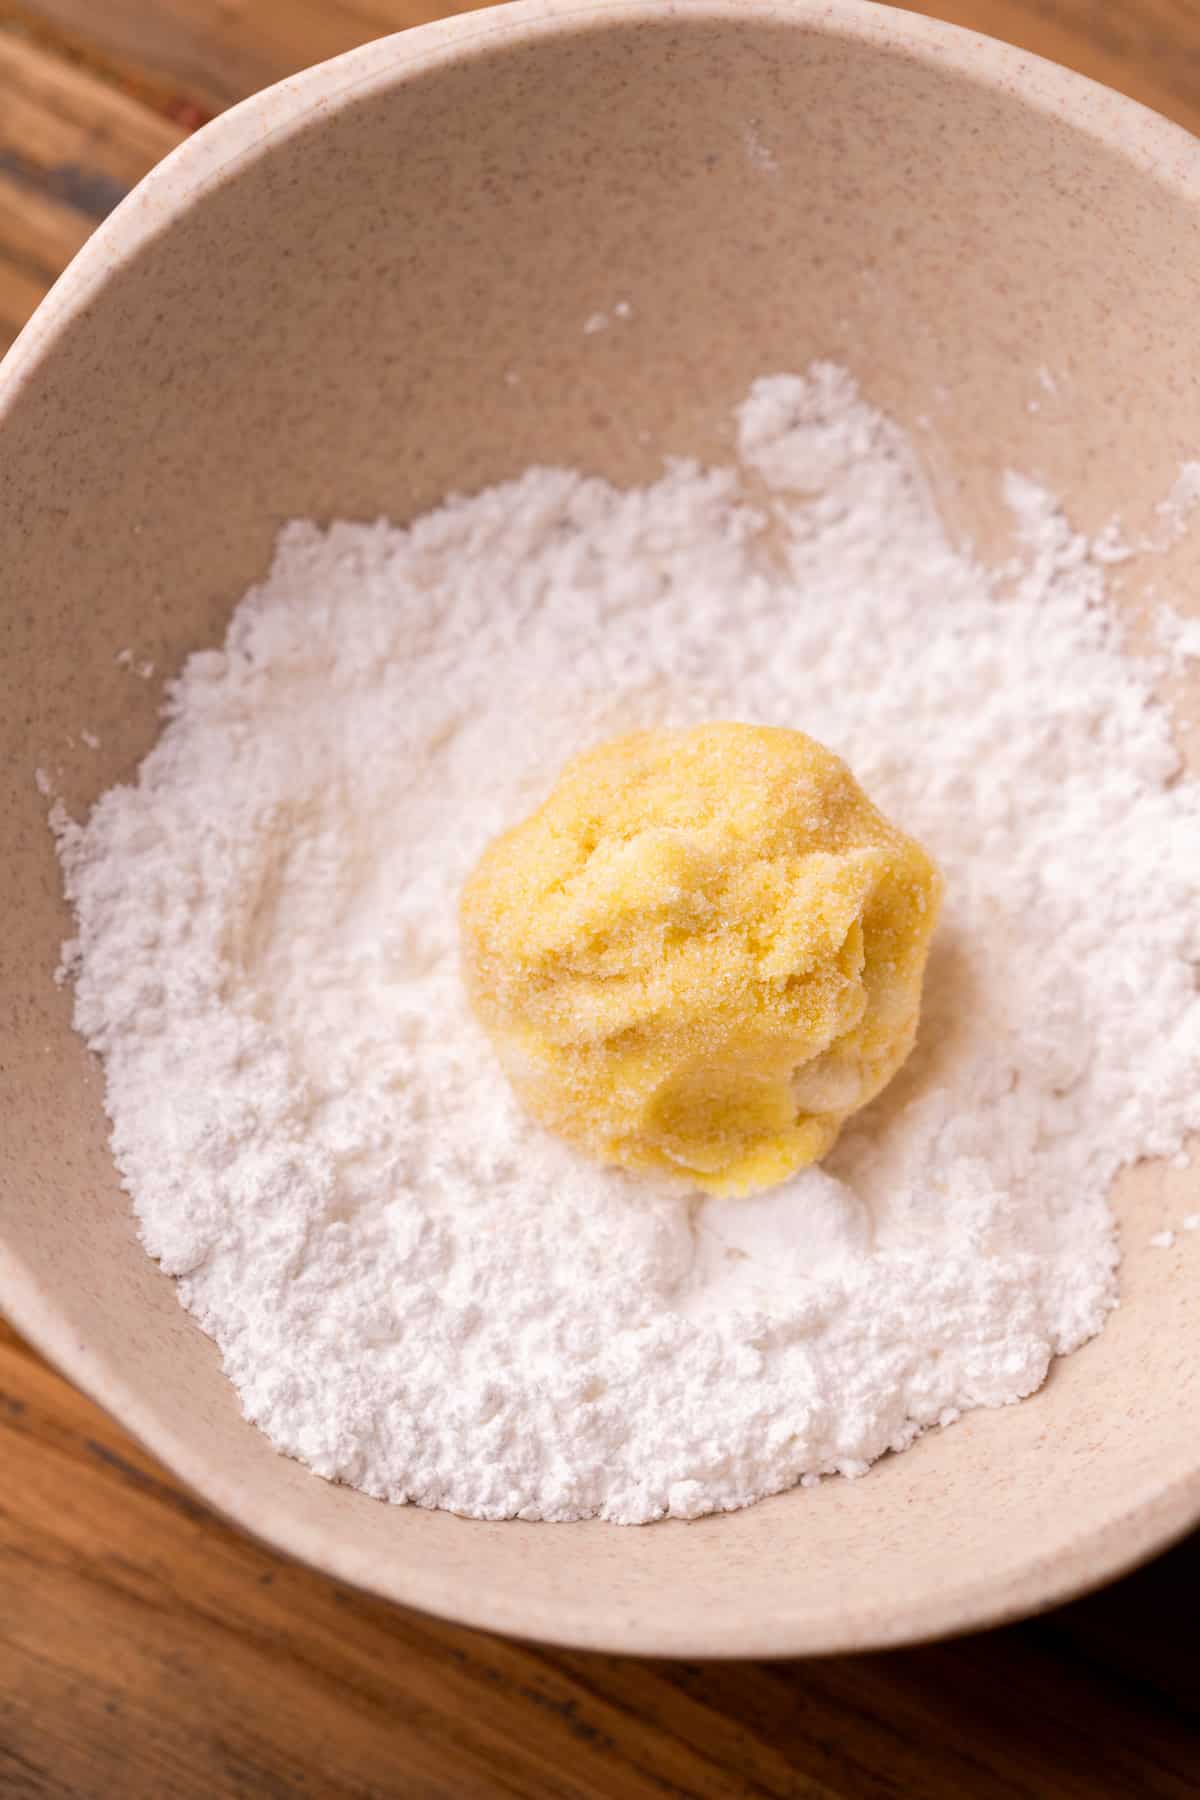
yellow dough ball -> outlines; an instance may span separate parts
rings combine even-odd
[[[941,895],[941,876],[920,846],[881,817],[840,759],[801,732],[722,722],[697,728],[642,731],[611,741],[570,761],[540,810],[490,844],[465,887],[461,912],[468,995],[516,1090],[535,1117],[595,1157],[630,1170],[673,1174],[712,1194],[744,1194],[771,1186],[828,1152],[846,1118],[877,1094],[902,1064],[915,1040],[924,965]]]

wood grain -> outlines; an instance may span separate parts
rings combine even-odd
[[[7,11],[27,24],[56,27],[62,41],[116,69],[130,68],[168,88],[174,85],[214,111],[291,72],[375,37],[455,12],[474,10],[469,4],[448,7],[437,0],[101,0],[20,0]]]
[[[1200,17],[1195,0],[932,0],[904,0],[907,10],[944,18],[973,30],[1002,39],[1070,67],[1127,94],[1195,132],[1200,132]]]
[[[808,1663],[701,1665],[549,1652],[440,1624],[370,1599],[260,1548],[208,1513],[115,1426],[0,1326],[0,1463],[9,1473],[0,1502],[0,1794],[85,1796],[365,1795],[472,1796],[805,1796],[1084,1800],[1100,1794],[1170,1800],[1196,1793],[1200,1652],[1182,1599],[1200,1578],[1200,1543],[1190,1544],[1108,1593],[1026,1626],[918,1651]]]
[[[453,12],[473,10],[470,4],[446,6],[439,0],[98,0],[0,0],[0,23],[8,16],[32,29],[49,27],[64,41],[96,60],[179,89],[213,111],[292,71],[376,36]],[[1200,125],[1200,43],[1195,0],[932,0],[908,0],[908,10],[935,15],[1038,52],[1128,93],[1196,130]]]
[[[121,86],[110,71],[99,73],[33,28],[30,17],[0,2],[0,353],[5,348],[63,267],[98,223],[149,169],[207,115],[195,107],[175,106],[184,120],[172,116],[172,97],[155,88],[153,103],[131,77]]]
[[[375,1602],[258,1547],[212,1515],[0,1323],[0,1796],[222,1800],[224,1796],[487,1797],[800,1797],[1034,1800],[1177,1800],[1200,1793],[1200,1654],[1189,1611],[1200,1591],[1200,1538],[1104,1593],[1017,1628],[911,1652],[804,1663],[700,1665],[568,1654],[494,1640]],[[442,11],[437,0],[0,0],[0,350],[95,224],[149,167],[214,110],[308,62]],[[1195,0],[943,0],[919,7],[1067,62],[1200,130],[1200,11]]]

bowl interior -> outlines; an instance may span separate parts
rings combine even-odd
[[[162,681],[191,649],[212,644],[289,516],[408,517],[442,498],[550,461],[645,481],[667,453],[728,458],[732,408],[754,376],[832,356],[923,441],[942,502],[957,529],[1000,543],[999,474],[1010,466],[1041,474],[1088,528],[1118,512],[1138,531],[1200,441],[1194,274],[1200,255],[1200,160],[1191,140],[1117,98],[997,46],[881,8],[822,4],[572,8],[535,2],[377,43],[247,103],[169,161],[90,245],[0,377],[0,570],[4,690],[0,800],[5,1028],[0,1296],[20,1326],[198,1488],[252,1530],[378,1592],[483,1625],[575,1644],[684,1653],[778,1653],[892,1642],[1009,1615],[1099,1579],[1185,1527],[1199,1508],[1200,1321],[1176,1260],[1146,1247],[1149,1234],[1187,1211],[1188,1173],[1145,1166],[1124,1183],[1124,1302],[1106,1330],[1021,1408],[974,1414],[854,1483],[834,1481],[728,1516],[656,1527],[492,1525],[378,1504],[282,1460],[241,1417],[214,1351],[139,1246],[106,1149],[100,1073],[69,1028],[70,997],[50,979],[68,930],[35,765],[76,810],[132,770],[155,736]],[[1193,534],[1152,577],[1200,593],[1200,538]],[[623,300],[633,309],[622,328],[585,334],[585,320]],[[143,681],[113,659],[125,647],[155,667]]]

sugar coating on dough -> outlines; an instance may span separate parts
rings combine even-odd
[[[464,888],[461,912],[465,977],[471,1002],[517,1092],[535,1117],[601,1161],[635,1171],[674,1175],[711,1194],[745,1194],[768,1187],[827,1154],[846,1118],[877,1094],[903,1063],[915,1041],[923,970],[941,896],[941,877],[923,848],[884,819],[837,756],[799,731],[721,722],[694,728],[641,731],[607,742],[569,762],[543,806],[488,847]]]

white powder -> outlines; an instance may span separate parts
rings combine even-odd
[[[114,660],[119,667],[129,670],[143,680],[148,680],[153,676],[155,664],[149,659],[135,659],[132,648],[124,647],[116,653]]]
[[[1200,659],[1200,616],[1182,616],[1172,607],[1164,605],[1158,609],[1155,619],[1156,634],[1159,647],[1165,652],[1172,672],[1177,675],[1185,674],[1188,663]]]
[[[591,335],[607,330],[613,318],[626,323],[634,317],[634,309],[628,300],[618,300],[612,308],[611,315],[605,311],[597,311],[588,316],[583,326],[584,335]]]
[[[1162,541],[1165,546],[1178,541],[1186,532],[1195,509],[1200,505],[1200,461],[1190,461],[1183,464],[1170,492],[1156,510],[1163,523]]]
[[[759,119],[751,119],[743,126],[742,135],[746,159],[751,168],[758,172],[769,176],[778,177],[782,171],[778,160],[763,138]]]
[[[993,576],[947,544],[906,443],[833,367],[757,383],[739,417],[744,474],[677,464],[641,492],[544,468],[414,523],[286,528],[269,579],[239,606],[223,649],[193,656],[170,692],[168,727],[131,786],[108,792],[83,828],[60,822],[62,861],[80,935],[67,949],[80,1032],[104,1058],[113,1147],[147,1244],[220,1349],[249,1418],[315,1470],[385,1496],[492,1518],[645,1520],[724,1509],[835,1470],[851,1474],[972,1406],[1011,1403],[1040,1385],[1050,1360],[1098,1331],[1115,1299],[1116,1248],[1105,1193],[1119,1167],[1143,1155],[1173,1156],[1200,1119],[1200,1010],[1196,996],[1200,807],[1140,668],[1122,657],[1100,566],[1043,493],[1013,478],[1020,562]],[[457,971],[457,891],[484,844],[544,794],[566,755],[618,729],[728,717],[801,727],[843,753],[880,807],[935,852],[948,880],[917,1052],[886,1094],[846,1133],[829,1163],[756,1200],[702,1203],[589,1165],[524,1120],[464,1007]]]

